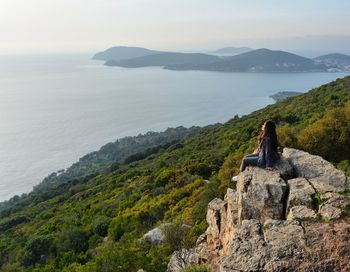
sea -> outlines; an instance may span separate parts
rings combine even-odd
[[[97,150],[104,144],[125,136],[132,136],[149,131],[162,131],[169,127],[186,126],[203,126],[220,122],[224,122],[237,115],[241,116],[275,102],[269,96],[280,91],[297,91],[304,92],[328,82],[347,75],[343,73],[231,73],[196,71],[170,71],[158,67],[142,68],[121,68],[104,66],[102,61],[92,60],[92,54],[63,54],[0,56],[0,201],[8,200],[12,196],[30,192],[34,186],[40,183],[44,177],[55,171],[66,168],[89,152]]]

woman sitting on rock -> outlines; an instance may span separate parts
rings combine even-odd
[[[257,149],[255,149],[254,153],[246,155],[243,159],[240,168],[240,172],[244,171],[247,166],[257,166],[262,168],[266,168],[267,170],[271,170],[274,164],[280,157],[280,156],[277,150],[278,148],[278,143],[276,131],[276,124],[272,121],[266,121],[262,126],[262,130],[259,137],[258,141],[258,145]],[[233,181],[237,180],[237,176],[232,178]]]

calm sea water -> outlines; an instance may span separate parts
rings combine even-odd
[[[275,102],[267,96],[280,91],[305,91],[345,75],[338,73],[263,74],[202,72],[196,71],[169,71],[158,68],[129,69],[105,67],[101,62],[90,60],[91,55],[50,55],[48,56],[24,56],[0,57],[0,201],[8,199],[14,195],[28,192],[49,173],[69,166],[87,153],[97,149],[101,146],[120,137],[146,132],[150,130],[161,131],[168,127],[200,125],[201,126],[218,122],[225,122],[236,114],[242,115]]]

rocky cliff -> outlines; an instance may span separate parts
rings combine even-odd
[[[296,149],[284,148],[283,157],[275,166],[273,171],[269,171],[255,167],[249,167],[239,175],[237,183],[227,190],[224,200],[216,198],[209,203],[207,213],[208,228],[205,233],[200,236],[194,249],[174,252],[168,266],[168,271],[179,271],[185,266],[191,263],[206,264],[214,271],[322,271],[350,271],[350,199],[347,193],[347,178],[344,173],[320,157]]]

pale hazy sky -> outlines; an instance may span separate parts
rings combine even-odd
[[[141,46],[154,49],[171,50],[209,50],[220,47],[231,46],[270,47],[269,48],[299,51],[315,49],[321,51],[350,51],[350,0],[246,0],[242,1],[232,0],[0,0],[0,54],[17,53],[74,52],[80,51],[92,52],[116,45]]]

